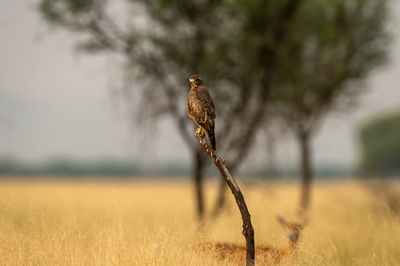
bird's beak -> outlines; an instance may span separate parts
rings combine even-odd
[[[193,79],[189,79],[189,80],[192,84],[194,81]]]

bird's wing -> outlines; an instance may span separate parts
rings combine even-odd
[[[207,125],[207,128],[214,128],[216,112],[215,111],[215,106],[213,100],[211,96],[206,88],[201,88],[199,91],[198,95],[198,99],[201,103],[205,116],[203,117],[205,121],[200,121]]]

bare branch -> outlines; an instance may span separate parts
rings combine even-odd
[[[213,161],[213,162],[225,180],[235,198],[238,207],[240,211],[243,223],[243,227],[242,234],[244,235],[246,242],[246,266],[253,266],[255,258],[254,235],[254,230],[252,226],[250,213],[249,212],[245,200],[241,191],[239,187],[234,178],[233,178],[225,164],[225,160],[222,158],[217,156],[215,152],[208,145],[205,139],[205,136],[200,134],[199,139],[200,144]]]

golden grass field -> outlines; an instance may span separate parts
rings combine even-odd
[[[231,195],[229,195],[229,207],[217,221],[209,222],[201,234],[195,221],[194,204],[191,183],[179,181],[149,181],[105,182],[87,181],[83,182],[29,181],[4,181],[0,182],[0,265],[229,265],[229,261],[219,261],[215,257],[195,254],[192,247],[202,241],[226,241],[244,243],[239,213]],[[297,255],[286,265],[400,265],[400,218],[395,215],[363,185],[354,181],[338,182],[318,182],[314,187],[312,210],[310,214],[310,222],[300,239]],[[278,213],[290,220],[294,220],[298,194],[298,184],[263,182],[256,185],[241,184],[251,213],[255,230],[256,244],[269,244],[279,247],[286,245],[285,233],[275,219]],[[209,207],[215,195],[217,183],[207,183],[207,198]]]

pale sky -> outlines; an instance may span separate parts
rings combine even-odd
[[[188,161],[189,153],[169,119],[158,124],[151,136],[139,128],[131,128],[124,113],[116,102],[110,98],[111,85],[116,83],[118,78],[118,66],[112,59],[78,54],[73,49],[73,36],[61,31],[51,31],[33,9],[33,1],[2,0],[0,6],[0,156],[9,156],[33,162],[46,160],[55,156],[63,156],[87,160],[106,157],[121,159],[162,162],[183,160]],[[329,163],[350,165],[357,161],[357,152],[356,131],[359,124],[367,118],[389,110],[400,109],[400,91],[398,87],[400,83],[400,32],[394,31],[395,35],[391,46],[390,61],[388,65],[374,72],[367,82],[368,92],[362,97],[356,110],[352,112],[331,115],[325,122],[313,143],[315,160],[317,164]],[[279,147],[279,163],[295,163],[297,156],[295,143],[290,139],[285,139]],[[261,141],[248,160],[260,164],[265,160],[265,144]],[[393,17],[400,17],[400,5],[396,4]],[[395,29],[398,23],[392,22]]]

